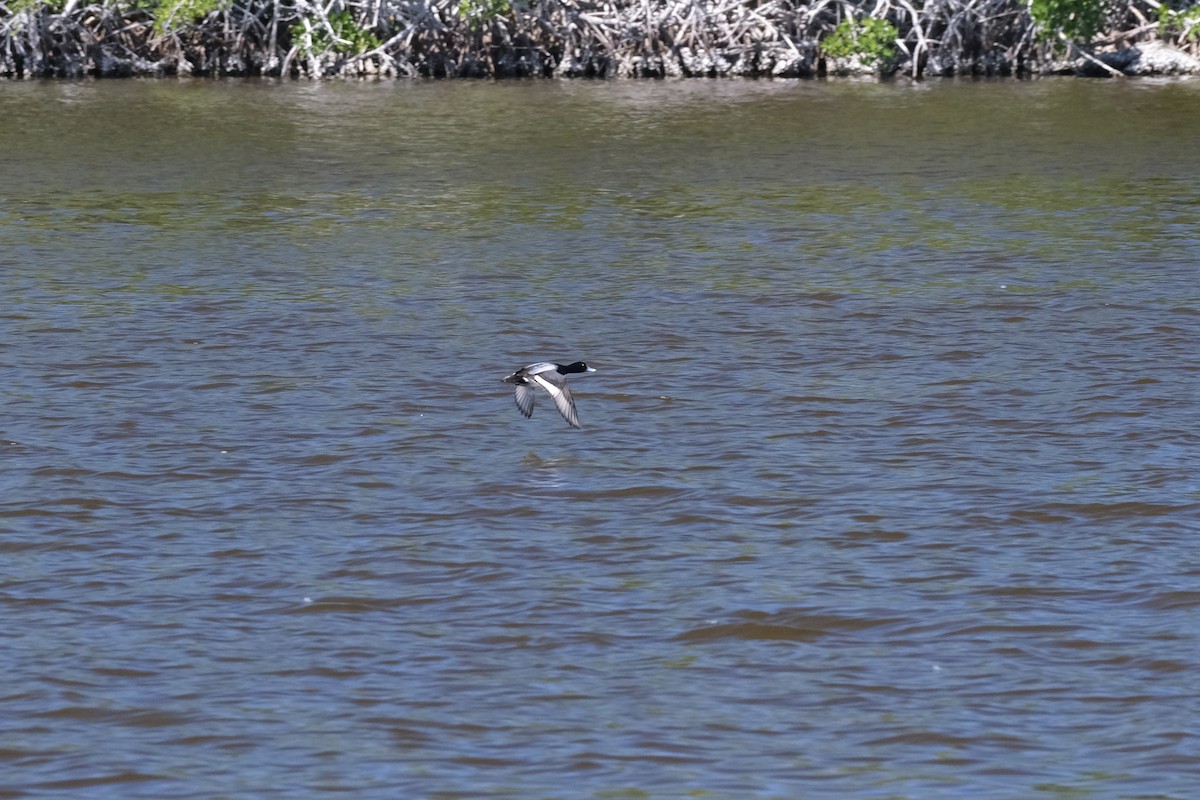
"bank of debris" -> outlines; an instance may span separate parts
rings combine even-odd
[[[786,78],[865,74],[911,76],[1078,74],[1108,76],[1200,73],[1200,4],[1172,6],[1151,0],[1112,4],[1096,0],[899,0],[791,2],[787,0],[397,0],[134,0],[91,2],[76,0],[0,0],[0,75],[11,78],[152,76],[431,77],[719,77]]]

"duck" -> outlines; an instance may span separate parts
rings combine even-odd
[[[564,420],[573,428],[581,428],[571,391],[566,381],[565,375],[591,373],[596,371],[584,362],[577,361],[566,365],[549,362],[538,362],[519,368],[512,374],[503,378],[503,382],[511,384],[515,387],[514,396],[516,405],[525,418],[532,417],[537,386],[544,389],[551,397]]]

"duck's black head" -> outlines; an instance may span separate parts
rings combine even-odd
[[[562,374],[568,374],[594,372],[593,368],[588,367],[586,363],[581,361],[577,361],[565,366],[558,366],[557,371]]]

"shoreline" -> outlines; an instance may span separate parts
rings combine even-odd
[[[255,0],[240,6],[229,0],[140,0],[84,4],[74,0],[16,0],[0,6],[0,77],[9,79],[98,77],[475,78],[809,78],[855,76],[930,78],[934,77],[1075,75],[1089,77],[1200,75],[1200,3],[1178,11],[1152,0],[1112,7],[1095,0],[984,0],[952,0],[920,7],[905,0],[854,5],[823,0],[793,6],[781,0],[705,0],[590,3],[571,0],[528,2],[504,0],[430,0],[400,6],[392,0],[368,0],[323,6],[302,1]]]

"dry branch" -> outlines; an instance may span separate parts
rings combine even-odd
[[[1064,63],[1095,62],[1114,75],[1120,73],[1099,57],[1097,48],[1126,47],[1164,35],[1153,19],[1161,10],[1159,0],[1133,0],[1110,15],[1111,31],[1088,46],[1073,42],[1056,52],[1031,18],[1026,0],[722,0],[207,0],[212,10],[194,19],[200,0],[160,0],[158,21],[124,0],[0,0],[0,75],[11,77],[150,74],[332,76],[656,76],[693,75],[758,77],[815,75],[822,67],[821,41],[845,20],[885,19],[897,28],[897,56],[881,64],[880,71],[921,75],[1031,73],[1061,70]],[[1186,16],[1171,41],[1193,51],[1200,47],[1197,17]]]

